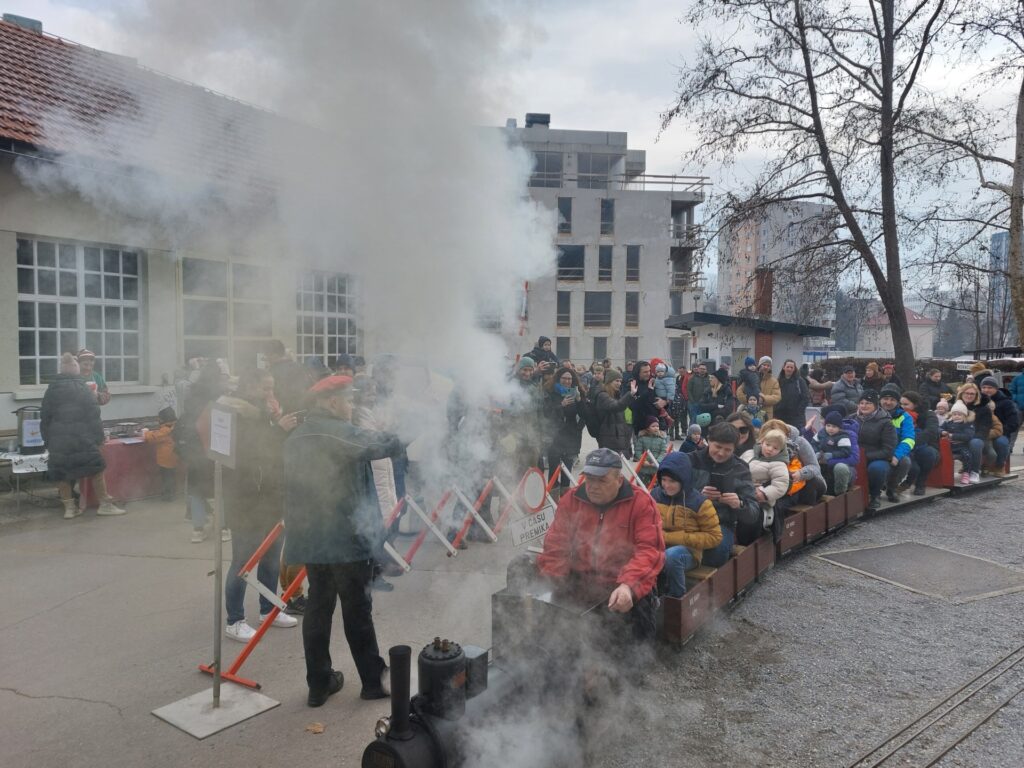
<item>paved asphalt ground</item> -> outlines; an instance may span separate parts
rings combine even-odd
[[[61,520],[57,506],[23,505],[20,516],[6,500],[0,511],[0,765],[9,768],[129,766],[355,766],[377,718],[388,710],[388,702],[362,702],[338,620],[332,645],[336,664],[350,682],[320,710],[307,709],[300,629],[272,629],[243,668],[280,707],[200,742],[153,717],[151,710],[210,687],[210,679],[195,669],[212,654],[212,543],[190,545],[181,503],[136,502],[125,517]],[[1024,638],[1020,623],[1024,593],[959,605],[907,592],[836,567],[804,553],[777,567],[743,603],[722,615],[683,651],[662,654],[661,667],[640,697],[642,712],[629,738],[602,758],[601,765],[648,765],[666,759],[694,766],[839,765],[957,686]],[[506,545],[476,545],[450,560],[439,545],[428,545],[392,594],[375,593],[375,613],[382,649],[399,642],[419,647],[438,633],[484,646],[489,644],[489,594],[504,585],[505,563],[520,550]],[[1021,480],[967,501],[948,500],[864,524],[816,548],[820,551],[899,540],[920,540],[1023,568]],[[946,765],[1024,765],[1019,701]],[[246,603],[251,622],[259,613],[252,593]],[[228,661],[242,646],[224,639]],[[306,730],[314,721],[325,725],[321,735]]]

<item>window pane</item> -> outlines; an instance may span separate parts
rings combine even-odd
[[[122,252],[122,270],[125,275],[138,275],[138,256],[136,253],[128,252]]]
[[[19,268],[17,272],[18,292],[25,294],[35,294],[34,269]]]
[[[227,302],[195,301],[184,301],[184,331],[185,335],[208,336],[226,336],[228,325]]]
[[[76,253],[75,246],[67,244],[61,244],[59,247],[59,268],[73,270],[77,268]]]
[[[338,319],[333,317],[327,317],[327,331],[328,335],[336,335],[338,331]]]
[[[122,354],[121,333],[105,333],[105,346],[104,355],[118,355]]]
[[[56,276],[56,271],[47,269],[48,270],[37,270],[37,290],[40,295],[57,295]]]
[[[123,381],[131,382],[132,381],[137,381],[140,379],[139,372],[139,361],[135,358],[128,358],[124,360]]]
[[[302,332],[308,335],[313,333],[313,317],[307,316],[302,318]]]
[[[572,230],[572,198],[560,197],[557,202],[558,208],[558,234],[569,234]]]
[[[233,307],[234,317],[234,336],[267,337],[272,336],[272,324],[270,306],[265,304],[234,303]]]
[[[18,309],[19,327],[26,328],[36,328],[36,321],[35,304],[32,302],[18,302]]]
[[[324,317],[314,317],[314,333],[319,336],[323,334],[324,330]]]
[[[125,333],[123,336],[123,355],[137,356],[139,353],[139,346],[138,341],[139,335],[136,333]]]
[[[138,298],[138,282],[137,278],[124,277],[122,281],[123,287],[123,299],[127,301],[136,301]]]
[[[59,339],[61,353],[68,352],[75,353],[79,350],[78,331],[61,331]]]
[[[56,267],[56,247],[54,243],[48,242],[37,242],[37,266],[50,267]]]
[[[58,373],[58,359],[54,357],[52,358],[44,358],[39,360],[39,383],[48,383],[54,380]]]
[[[570,337],[556,337],[556,348],[555,352],[556,356],[563,360],[568,358],[570,355]]]
[[[87,247],[84,250],[84,268],[88,271],[99,272],[101,268],[101,260],[100,249]]]
[[[611,292],[591,292],[587,291],[584,298],[584,326],[609,326],[611,322]]]
[[[39,351],[39,355],[52,356],[58,355],[57,340],[57,333],[54,331],[40,331],[38,335]]]
[[[638,337],[625,337],[625,360],[636,360],[638,357],[638,344],[639,340]]]
[[[78,293],[77,272],[61,271],[59,274],[59,281],[60,287],[59,291],[61,296],[70,297],[76,297]]]
[[[350,336],[356,336],[357,334],[356,324],[355,321],[350,319],[348,322],[349,327],[348,330]],[[354,348],[350,347],[350,351],[354,352]]]
[[[338,310],[338,297],[334,295],[328,295],[327,298],[326,311],[330,313],[336,313]]]
[[[325,298],[323,294],[316,294],[315,297],[314,311],[319,312],[324,312],[324,298]]]
[[[245,264],[232,264],[233,292],[234,298],[267,298],[269,294],[269,281],[263,268]]]
[[[103,334],[100,332],[87,332],[85,347],[93,352],[98,356],[102,357],[103,353]]]
[[[19,380],[21,385],[31,385],[37,383],[36,372],[36,363],[35,359],[23,359],[19,361]]]
[[[607,338],[603,337],[594,338],[594,344],[593,361],[599,361],[607,357]]]
[[[337,311],[340,313],[345,313],[350,310],[348,310],[348,300],[343,297],[339,297],[338,300]]]
[[[77,305],[71,304],[59,304],[60,327],[63,329],[73,329],[78,327],[78,316]]]
[[[563,246],[559,247],[558,264],[558,279],[579,281],[584,279],[584,246]]]
[[[98,305],[86,305],[85,310],[85,323],[87,329],[102,329],[103,308]]]
[[[38,324],[40,328],[57,328],[57,305],[50,303],[41,303],[37,305],[38,307]]]
[[[104,307],[104,326],[106,330],[117,330],[121,328],[120,307],[114,306]]]
[[[19,331],[19,355],[24,356],[36,356],[36,343],[34,331]]]
[[[104,285],[104,298],[109,299],[121,299],[121,278],[116,275],[104,275],[103,279]]]
[[[188,295],[227,297],[227,265],[223,263],[191,258],[184,258],[182,263],[183,285],[183,294]]]
[[[87,273],[84,276],[84,296],[87,298],[101,298],[101,276],[97,274]]]
[[[32,241],[23,239],[17,239],[17,264],[22,265],[33,265],[34,261],[33,252],[33,245]]]
[[[108,249],[103,250],[103,264],[104,272],[115,274],[120,274],[120,253],[118,250]]]
[[[640,246],[635,245],[631,245],[626,247],[626,277],[627,281],[638,281],[640,278],[639,270],[640,252]]]
[[[613,255],[612,246],[603,245],[599,247],[599,260],[598,277],[599,281],[610,281],[612,278],[612,263]]]
[[[103,360],[104,375],[107,380],[113,382],[118,382],[122,380],[122,364],[120,359],[113,358]]]
[[[123,310],[123,328],[127,330],[138,330],[139,326],[138,319],[138,309],[131,307],[125,307]]]

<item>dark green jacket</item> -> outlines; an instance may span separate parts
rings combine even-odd
[[[326,564],[360,562],[379,557],[384,538],[383,525],[369,461],[399,455],[404,447],[394,435],[360,429],[318,407],[287,438],[284,451],[286,544],[285,561],[297,564]]]

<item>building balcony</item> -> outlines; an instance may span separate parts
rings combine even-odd
[[[672,272],[670,282],[670,290],[677,291],[686,291],[696,293],[700,293],[704,291],[705,285],[705,280],[702,272]]]
[[[536,188],[567,188],[590,189],[610,191],[624,190],[639,191],[658,191],[685,194],[690,202],[700,202],[704,200],[705,188],[710,185],[710,177],[671,175],[643,174],[581,173],[534,172],[530,177],[529,186]]]
[[[702,236],[702,227],[699,225],[685,225],[672,222],[670,225],[670,237],[674,241],[673,245],[677,247],[697,249],[705,247],[705,241]]]

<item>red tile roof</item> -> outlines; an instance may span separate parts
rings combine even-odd
[[[0,137],[30,144],[38,148],[140,166],[161,172],[192,173],[198,168],[218,178],[230,178],[237,183],[259,181],[258,152],[261,137],[276,116],[186,82],[140,67],[134,60],[82,46],[50,35],[37,33],[9,22],[0,21]]]
[[[929,318],[906,307],[905,309],[908,325],[912,327],[919,326],[934,326],[938,324],[935,319]],[[888,314],[884,312],[863,322],[868,326],[889,326],[890,322]]]

